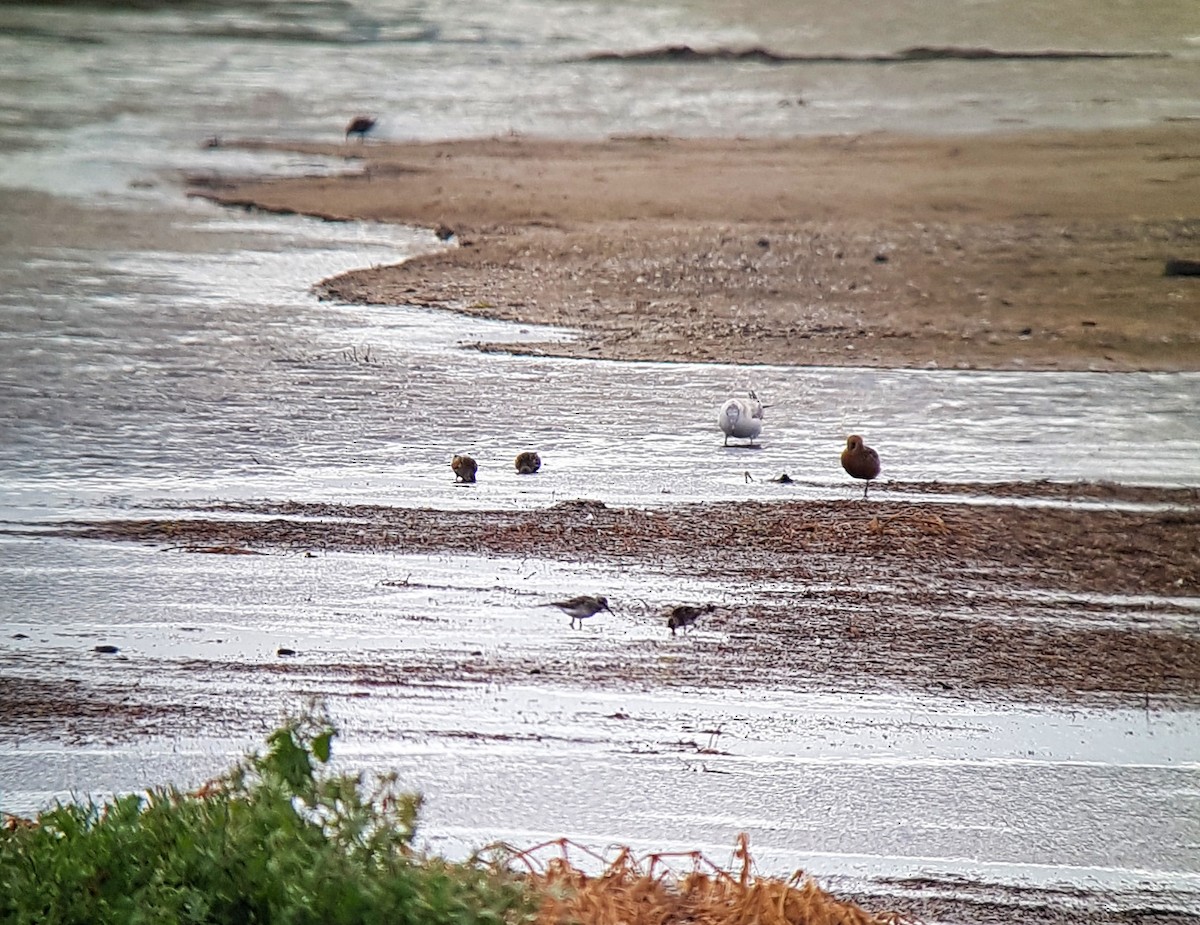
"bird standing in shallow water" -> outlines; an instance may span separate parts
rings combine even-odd
[[[454,456],[450,465],[456,476],[456,481],[461,481],[465,483],[472,483],[476,482],[477,463],[472,457],[460,454]]]
[[[682,604],[671,607],[668,612],[667,626],[671,631],[671,635],[675,637],[677,629],[690,627],[704,614],[711,613],[714,608],[714,604],[708,603],[701,607]]]
[[[365,140],[365,136],[376,127],[376,119],[369,116],[356,116],[351,120],[346,129],[345,136],[347,141],[350,136],[355,134],[359,136],[360,142]]]
[[[569,615],[571,619],[570,624],[573,629],[577,620],[582,630],[583,620],[592,617],[602,610],[611,611],[605,596],[581,595],[566,600],[551,602],[544,606],[555,606]]]
[[[515,460],[515,466],[519,474],[534,474],[540,469],[541,463],[539,454],[533,451],[525,451],[518,454]]]
[[[754,391],[749,391],[749,398],[731,398],[722,405],[719,414],[718,423],[725,436],[724,446],[728,446],[728,438],[748,439],[751,445],[761,432],[763,423],[763,413],[765,406],[758,400]]]
[[[870,482],[879,475],[881,468],[879,455],[875,450],[865,445],[861,436],[852,435],[848,437],[846,446],[841,455],[841,463],[846,472],[853,477],[864,480],[864,495],[862,499],[866,500]]]

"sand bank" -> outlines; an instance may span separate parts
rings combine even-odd
[[[585,333],[577,343],[522,346],[521,351],[620,359],[1001,369],[1200,370],[1200,278],[1165,275],[1167,260],[1200,258],[1200,123],[1172,123],[1138,130],[933,138],[880,135],[793,139],[718,139],[618,138],[595,142],[510,138],[413,144],[297,145],[302,151],[350,158],[357,169],[343,177],[195,181],[194,191],[218,201],[330,217],[402,222],[455,232],[450,248],[395,266],[359,270],[325,282],[321,291],[340,300],[431,305],[498,318],[574,326]]]

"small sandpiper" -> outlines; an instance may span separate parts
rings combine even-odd
[[[865,445],[861,436],[852,435],[847,438],[846,448],[841,452],[841,462],[842,466],[848,474],[855,478],[864,480],[864,492],[863,499],[866,500],[870,482],[878,476],[881,470],[881,465],[878,453],[873,449]]]
[[[460,481],[466,483],[473,483],[476,481],[477,463],[472,457],[460,454],[454,456],[450,464],[456,476],[456,481]]]
[[[749,391],[749,398],[730,398],[721,407],[718,419],[719,426],[725,436],[724,445],[728,446],[729,437],[749,440],[751,446],[761,433],[763,422],[763,414],[765,406],[758,400],[754,391]]]
[[[360,142],[364,141],[366,135],[374,129],[377,123],[375,118],[361,115],[353,118],[347,126],[345,133],[346,141],[352,135],[358,135]]]
[[[682,604],[671,607],[668,611],[667,626],[671,631],[671,635],[675,636],[677,630],[681,628],[685,630],[695,624],[701,616],[713,612],[714,604],[709,603],[702,606],[698,606]]]
[[[534,474],[540,469],[541,461],[539,454],[533,451],[524,451],[517,455],[515,462],[516,471],[520,474]]]
[[[573,629],[577,621],[582,630],[583,620],[594,616],[602,610],[611,612],[606,597],[597,595],[581,595],[562,601],[555,601],[545,605],[557,607],[570,616],[570,624]]]

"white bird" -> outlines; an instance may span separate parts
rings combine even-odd
[[[749,398],[731,398],[724,403],[720,409],[718,423],[725,436],[724,446],[728,446],[729,438],[747,439],[752,443],[760,434],[762,429],[764,405],[758,400],[754,391],[749,391]]]

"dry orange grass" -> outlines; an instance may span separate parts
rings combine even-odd
[[[638,860],[628,848],[622,848],[611,861],[563,838],[525,851],[499,846],[512,865],[525,865],[531,885],[542,896],[537,925],[672,925],[683,922],[689,925],[896,925],[912,920],[895,913],[872,913],[855,904],[838,900],[800,871],[787,880],[756,876],[746,834],[739,837],[733,860],[741,869],[732,873],[698,852],[648,855]],[[571,852],[584,855],[592,866],[602,866],[600,874],[588,875],[571,862]]]

